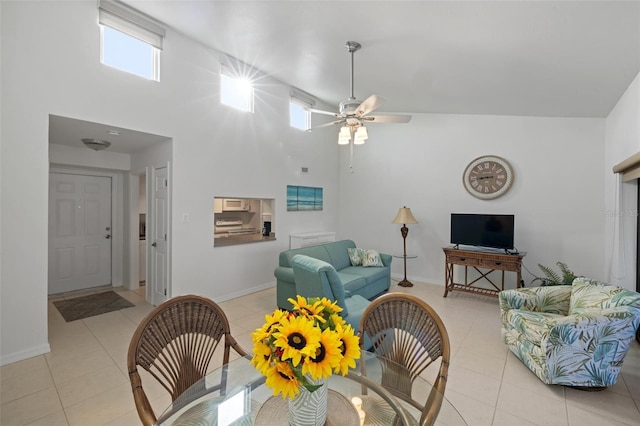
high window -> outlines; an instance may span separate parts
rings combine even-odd
[[[221,74],[221,103],[228,106],[235,108],[242,111],[253,112],[254,100],[254,89],[252,83],[248,78],[238,77],[232,77],[223,71]]]
[[[101,27],[101,62],[105,64],[154,81],[159,81],[160,55],[166,30],[141,13],[121,3],[111,0],[99,0],[99,23]]]
[[[302,130],[308,130],[311,126],[311,112],[307,109],[313,107],[314,101],[309,97],[295,91],[293,91],[290,98],[290,126]]]

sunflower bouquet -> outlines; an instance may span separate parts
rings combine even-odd
[[[253,347],[252,363],[257,370],[266,377],[266,385],[272,389],[275,395],[282,394],[283,398],[294,398],[300,393],[300,386],[304,386],[310,393],[322,386],[312,383],[320,379],[325,379],[334,373],[347,374],[349,368],[355,367],[355,360],[360,358],[359,340],[351,326],[347,324],[339,314],[343,309],[327,298],[305,298],[298,295],[296,299],[288,299],[293,305],[293,311],[276,310],[270,315],[265,315],[266,323],[252,333]]]

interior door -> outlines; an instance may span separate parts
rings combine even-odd
[[[111,177],[56,173],[50,173],[49,186],[49,239],[48,294],[54,294],[111,284]]]
[[[168,296],[169,271],[168,240],[168,213],[169,209],[168,194],[168,178],[167,167],[162,167],[153,169],[152,174],[152,185],[151,189],[152,199],[150,205],[151,212],[147,212],[147,225],[151,227],[151,233],[147,228],[147,238],[150,242],[150,250],[148,254],[150,257],[150,271],[147,283],[151,289],[151,303],[156,306],[166,300]]]

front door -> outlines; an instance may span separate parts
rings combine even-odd
[[[151,228],[151,233],[147,228],[147,238],[151,244],[149,255],[150,257],[150,271],[147,283],[150,287],[151,291],[151,303],[157,306],[168,298],[167,294],[169,269],[167,236],[168,232],[168,212],[169,208],[168,191],[168,178],[167,167],[162,167],[153,169],[151,191],[152,197],[150,205],[151,210],[148,214],[148,224]]]
[[[49,241],[48,294],[54,294],[111,284],[111,178],[107,177],[57,173],[50,173],[49,186]]]

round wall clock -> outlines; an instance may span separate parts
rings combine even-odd
[[[511,165],[504,159],[500,157],[492,155],[486,155],[477,158],[470,162],[466,168],[463,175],[463,182],[464,186],[469,193],[474,196],[481,199],[488,200],[497,198],[505,194],[510,188],[513,182],[514,177]]]

